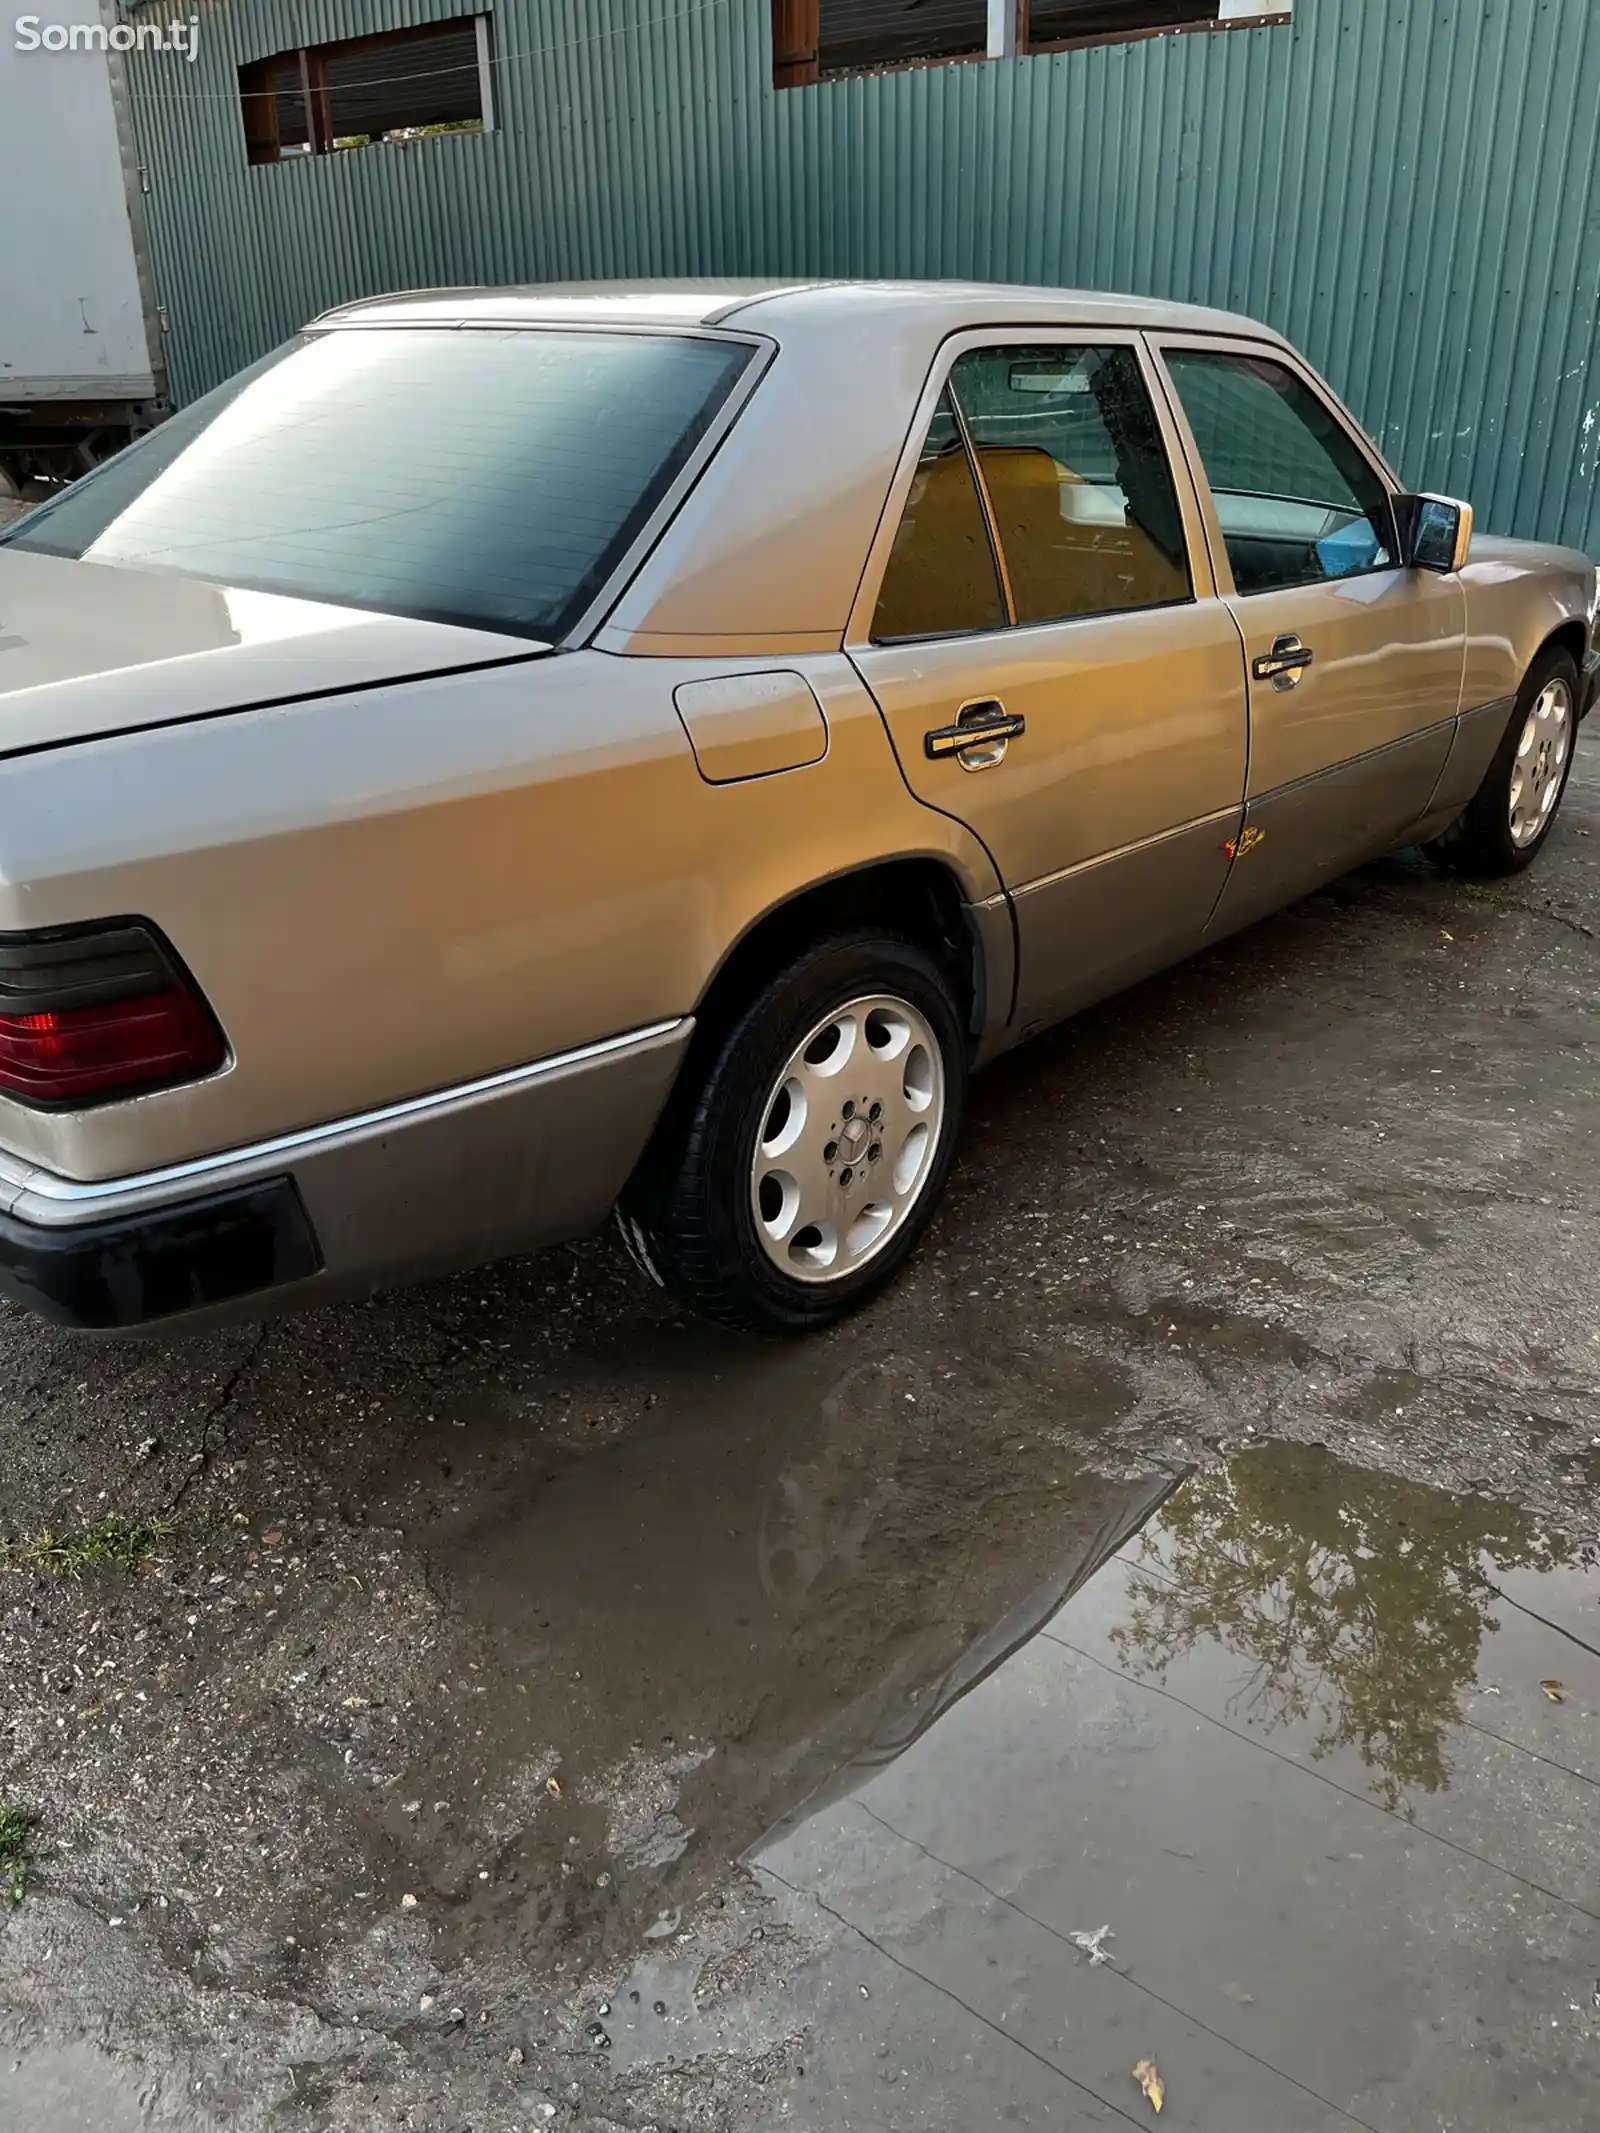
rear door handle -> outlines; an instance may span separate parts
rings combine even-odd
[[[925,736],[925,755],[932,761],[954,756],[965,769],[974,770],[990,767],[1003,759],[1010,741],[1026,734],[1025,717],[1007,712],[1000,701],[988,698],[962,706],[955,723],[929,730]]]
[[[1313,663],[1314,654],[1294,633],[1278,636],[1269,652],[1259,656],[1252,662],[1252,674],[1257,681],[1270,681],[1276,690],[1285,691],[1297,686],[1306,667]]]

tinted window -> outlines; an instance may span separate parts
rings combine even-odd
[[[876,641],[960,634],[1003,627],[1006,617],[987,528],[970,465],[947,393],[936,411],[918,463],[879,596],[872,633]]]
[[[750,356],[748,348],[703,338],[520,330],[353,329],[313,336],[172,421],[25,519],[6,538],[19,547],[169,572],[247,588],[547,638],[559,637],[575,620],[687,456]]]
[[[975,445],[1019,624],[1155,606],[1186,599],[1191,591],[1182,525],[1165,449],[1133,350],[1039,346],[987,349],[963,355],[954,367],[951,382]]]
[[[1285,367],[1268,359],[1172,348],[1165,357],[1181,399],[1212,491],[1236,586],[1242,594],[1389,568],[1397,548],[1388,493],[1349,433],[1317,396]]]

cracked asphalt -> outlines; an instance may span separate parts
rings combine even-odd
[[[317,1315],[167,1344],[102,1345],[0,1313],[0,1797],[39,1816],[30,1890],[0,1921],[0,2126],[430,2128],[1095,2124],[1149,2110],[1128,2071],[1158,2019],[1173,2123],[1249,2133],[1295,2124],[1576,2130],[1599,2068],[1593,1840],[1576,1805],[1600,1778],[1589,1666],[1600,1465],[1600,1177],[1593,1162],[1600,946],[1600,733],[1587,733],[1556,835],[1531,874],[1476,888],[1401,853],[1030,1045],[980,1078],[949,1202],[907,1277],[851,1325],[799,1347],[744,1343],[677,1317],[606,1238]],[[27,1549],[112,1515],[160,1529],[141,1567],[52,1574]],[[1160,1996],[1131,2021],[1115,1977],[1069,1943],[1115,1911],[1113,1948]],[[1214,1731],[1272,1734],[1277,1790]],[[1319,1923],[1264,1962],[1258,1950],[1309,1903]],[[1515,1765],[1479,1768],[1486,1726],[1517,1742]],[[1207,1720],[1151,1714],[1146,1676]],[[1336,1770],[1348,1808],[1300,1806]],[[1248,1795],[1259,1843],[1229,1818]]]

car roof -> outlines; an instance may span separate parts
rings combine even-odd
[[[698,280],[561,283],[403,292],[346,304],[321,315],[315,325],[605,324],[687,326],[748,326],[781,334],[785,324],[802,325],[823,309],[834,320],[852,309],[902,326],[931,325],[948,332],[1013,317],[1018,324],[1093,324],[1130,329],[1180,329],[1278,339],[1258,322],[1223,310],[1162,299],[1107,292],[967,281],[861,281],[819,278],[810,280]]]

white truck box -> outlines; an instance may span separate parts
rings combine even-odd
[[[145,241],[141,188],[121,59],[113,50],[51,50],[35,40],[46,26],[102,23],[97,0],[15,0],[0,16],[0,468],[14,484],[28,478],[68,479],[125,442],[163,412],[164,388],[159,322]]]

